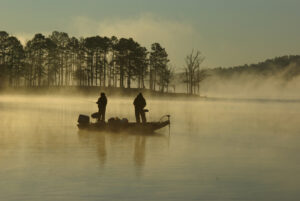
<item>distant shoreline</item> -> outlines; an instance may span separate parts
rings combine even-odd
[[[149,97],[154,98],[187,98],[196,99],[205,98],[198,95],[191,95],[184,93],[176,93],[164,92],[154,91],[149,89],[129,88],[102,87],[96,86],[67,86],[63,87],[55,86],[49,87],[18,87],[4,88],[0,89],[0,94],[9,94],[14,95],[18,94],[25,95],[49,95],[78,96],[86,95],[89,96],[98,96],[101,91],[107,94],[107,96],[118,97],[116,96],[127,97],[132,97],[136,96],[140,92]]]

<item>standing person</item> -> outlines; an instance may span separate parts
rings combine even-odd
[[[146,106],[146,102],[142,94],[143,93],[139,93],[135,99],[133,103],[135,107],[135,111],[136,121],[138,123],[140,123],[140,115],[142,119],[142,123],[146,123],[146,120],[144,107]]]
[[[99,116],[98,121],[102,121],[105,122],[105,116],[107,101],[107,97],[106,99],[105,93],[101,93],[100,96],[100,97],[97,102],[99,111]]]

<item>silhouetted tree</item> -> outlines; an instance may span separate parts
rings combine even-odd
[[[26,43],[25,47],[22,46],[19,40],[3,31],[0,31],[0,85],[8,83],[12,86],[18,86],[22,84],[30,87],[53,86],[67,86],[71,85],[88,86],[112,86],[117,87],[119,81],[119,87],[124,87],[131,88],[133,84],[139,88],[145,88],[145,80],[150,76],[150,86],[154,91],[157,85],[159,86],[159,90],[164,91],[168,88],[171,72],[167,64],[169,62],[167,52],[157,43],[153,44],[149,59],[147,49],[131,38],[123,38],[119,39],[114,36],[110,38],[98,36],[83,38],[79,38],[71,37],[65,32],[54,31],[47,37],[39,33]],[[149,71],[149,65],[151,70]]]
[[[168,55],[165,49],[161,47],[162,46],[158,43],[155,43],[151,45],[150,60],[150,89],[155,90],[156,90],[156,85],[158,80],[161,79],[160,81],[164,80],[163,79],[163,74],[165,71],[167,67],[168,61],[169,63]],[[163,86],[163,83],[161,83],[161,86]],[[161,76],[161,78],[158,77]],[[160,89],[163,90],[163,88]]]
[[[124,81],[125,73],[125,69],[128,63],[128,39],[123,38],[122,37],[116,45],[115,48],[116,52],[117,50],[116,61],[118,70],[117,70],[119,73],[119,86],[122,88],[124,88]]]
[[[23,47],[20,42],[17,38],[13,36],[9,36],[9,34],[1,30],[0,35],[0,79],[1,77],[0,85],[2,85],[8,80],[9,87],[10,86],[19,86],[20,82],[20,78],[22,77],[24,68],[23,70],[24,64],[23,66],[24,52]]]
[[[148,69],[149,61],[147,58],[148,53],[146,48],[145,47],[137,46],[135,50],[134,57],[134,59],[137,77],[138,77],[138,88],[145,88],[145,77],[146,77],[148,73]]]
[[[7,39],[8,45],[8,49],[7,53],[8,57],[6,63],[7,61],[7,70],[9,78],[9,85],[12,86],[19,86],[20,84],[20,80],[23,75],[23,70],[24,65],[23,64],[23,60],[25,56],[23,47],[20,42],[16,37],[15,37],[12,36]]]
[[[78,41],[78,45],[76,49],[74,49],[74,53],[76,54],[75,67],[75,72],[73,73],[74,77],[74,78],[77,82],[77,85],[82,86],[83,86],[87,84],[87,69],[85,63],[85,51],[84,42],[84,38],[80,38]]]
[[[198,50],[195,54],[194,50],[190,53],[192,54],[187,55],[185,59],[186,66],[185,67],[185,75],[186,77],[185,81],[187,84],[187,93],[191,94],[195,94],[196,92],[196,87],[198,88],[198,92],[199,94],[200,83],[206,76],[206,75],[205,71],[201,70],[200,67],[205,58],[202,56],[201,55],[201,54]]]
[[[159,70],[159,77],[158,84],[160,88],[160,91],[163,92],[167,91],[167,93],[169,89],[169,85],[174,73],[172,68],[169,65],[167,66],[166,67]]]
[[[46,54],[46,62],[45,64],[47,69],[45,75],[46,73],[47,81],[47,86],[55,85],[56,79],[56,74],[57,74],[59,69],[58,68],[59,64],[58,61],[57,63],[58,59],[56,52],[57,50],[57,46],[50,38],[46,38],[45,44]]]
[[[0,31],[0,86],[3,86],[7,77],[6,68],[7,68],[6,64],[7,50],[8,43],[7,38],[8,40],[9,35],[8,33],[4,31]]]
[[[117,57],[117,48],[118,41],[117,37],[113,36],[112,36],[110,40],[110,47],[109,47],[111,51],[109,66],[109,77],[108,86],[112,86],[117,87],[117,77],[118,73],[116,65]]]
[[[29,69],[27,70],[28,74],[27,73],[27,78],[29,82],[29,86],[42,86],[42,79],[45,73],[45,65],[46,59],[45,59],[47,52],[46,54],[47,45],[45,36],[41,34],[36,34],[32,40],[28,41],[25,48],[28,60],[27,59]]]
[[[69,53],[68,48],[70,40],[70,39],[67,33],[63,32],[53,31],[49,38],[56,44],[57,48],[56,53],[57,51],[58,67],[58,85],[62,86],[64,85],[68,85],[68,79],[64,79],[67,78],[70,72],[70,68],[68,59]]]

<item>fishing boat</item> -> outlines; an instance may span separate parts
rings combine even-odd
[[[124,132],[122,131],[129,132],[136,132],[151,133],[162,128],[167,126],[170,125],[170,115],[166,115],[162,117],[159,121],[155,122],[139,123],[133,122],[129,122],[127,119],[111,118],[106,122],[101,121],[91,122],[89,116],[80,114],[78,118],[78,128],[82,130],[90,130],[103,131]],[[96,114],[93,114],[92,117],[95,118]]]

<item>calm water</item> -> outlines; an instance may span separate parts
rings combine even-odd
[[[171,129],[170,136],[167,128],[159,131],[156,135],[148,136],[143,135],[79,132],[76,126],[78,114],[90,114],[98,109],[91,98],[70,98],[5,96],[1,95],[0,103],[0,201],[39,201],[68,200],[72,201],[117,200],[215,200],[223,201],[230,200],[293,200],[298,201],[300,197],[300,103],[295,102],[233,101],[168,101],[148,100],[149,120],[156,120],[165,114],[171,114]],[[107,117],[116,116],[134,119],[132,100],[109,99],[107,110]]]

